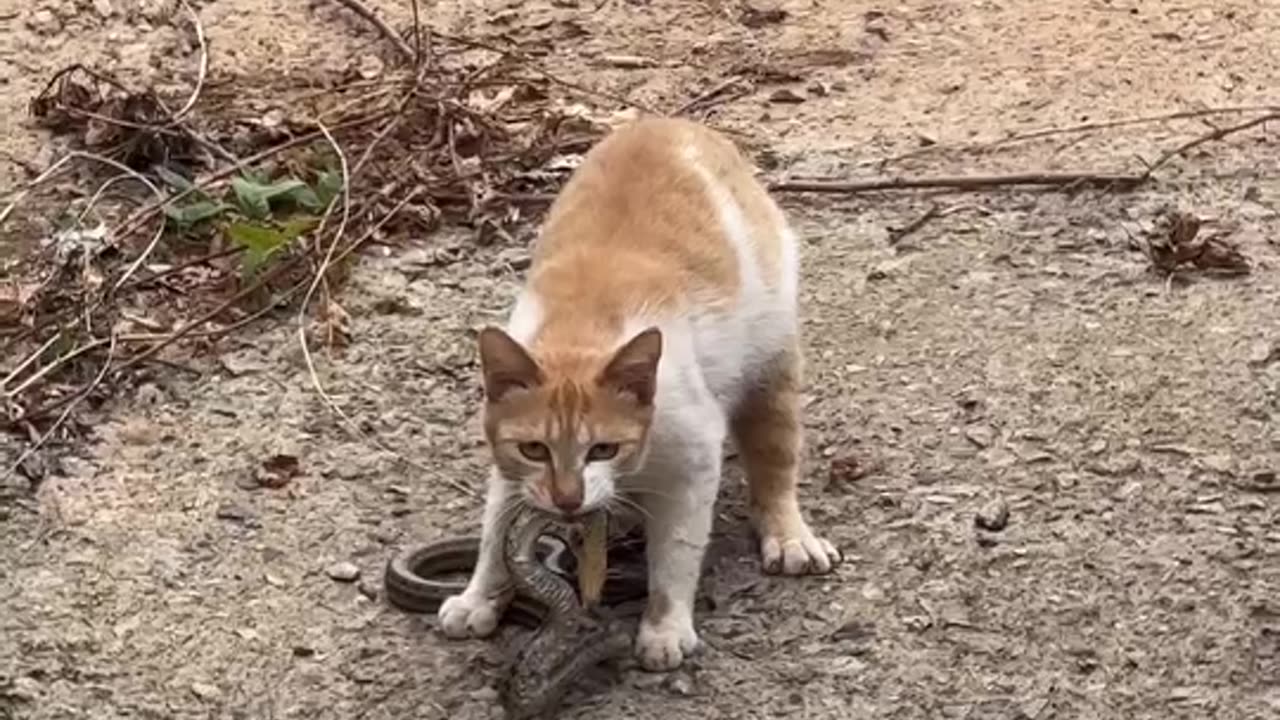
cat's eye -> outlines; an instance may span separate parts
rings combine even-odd
[[[618,454],[619,446],[617,443],[599,443],[592,446],[589,450],[587,456],[588,461],[602,461],[612,459]]]
[[[546,462],[549,458],[550,454],[549,449],[544,443],[538,442],[523,442],[518,445],[519,452],[527,459],[534,462]]]

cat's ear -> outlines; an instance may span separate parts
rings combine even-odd
[[[536,362],[520,344],[500,328],[489,326],[480,330],[478,342],[486,399],[491,402],[501,401],[512,390],[535,388],[543,382],[543,374]]]
[[[633,396],[640,405],[645,406],[651,405],[656,391],[657,371],[662,351],[662,334],[658,328],[651,327],[638,334],[616,351],[613,357],[598,379],[600,385],[612,388],[620,393]]]

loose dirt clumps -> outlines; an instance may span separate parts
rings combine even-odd
[[[497,644],[443,642],[426,619],[394,611],[379,598],[384,561],[405,544],[477,529],[485,455],[476,421],[474,327],[501,319],[520,282],[540,204],[592,137],[635,106],[702,117],[748,148],[771,180],[789,182],[1064,172],[1141,175],[1171,150],[1273,111],[1280,82],[1280,8],[1259,0],[1046,6],[1042,3],[675,2],[422,2],[417,23],[438,33],[432,49],[443,66],[481,71],[505,50],[522,83],[483,84],[445,112],[530,108],[529,129],[557,116],[555,142],[566,146],[475,187],[441,187],[455,159],[408,143],[369,172],[404,185],[384,196],[362,184],[342,238],[353,243],[386,214],[398,217],[353,250],[328,295],[318,287],[305,322],[264,296],[240,311],[256,321],[199,342],[173,343],[80,402],[32,466],[0,479],[0,717],[494,718]],[[837,575],[800,581],[762,576],[747,532],[739,471],[730,463],[704,586],[713,603],[698,617],[705,652],[667,677],[622,667],[574,693],[564,717],[1265,718],[1280,714],[1280,534],[1276,530],[1280,461],[1280,340],[1273,317],[1280,298],[1280,145],[1270,122],[1171,155],[1149,181],[1125,191],[1103,185],[782,196],[804,244],[802,298],[808,356],[807,512],[850,559]],[[187,118],[202,137],[237,155],[313,131],[317,113],[361,96],[316,78],[414,88],[402,49],[341,2],[194,2],[208,57],[206,84]],[[77,63],[164,102],[139,117],[164,124],[200,80],[201,43],[182,3],[66,0],[0,8],[0,190],[21,188],[76,146],[34,126],[27,109],[56,71]],[[95,235],[66,233],[57,215],[79,210],[111,172],[76,160],[69,175],[16,205],[0,245],[0,264],[31,257],[45,237],[97,249]],[[238,265],[217,265],[116,314],[134,335],[164,334],[243,289]],[[123,191],[98,200],[103,230],[115,233],[150,195]],[[383,0],[368,5],[420,56],[411,4]],[[318,248],[298,246],[297,280],[316,277],[342,215],[336,204]],[[84,354],[94,361],[49,387],[50,398],[74,397],[107,358],[105,346]],[[283,158],[263,185],[287,172],[320,190],[316,153]],[[152,237],[142,232],[103,258],[107,285]],[[10,433],[0,438],[0,470],[11,468],[31,439]],[[228,162],[197,141],[177,148],[202,169]],[[0,316],[28,302],[0,268]],[[1239,256],[1249,272],[1221,272],[1213,258]],[[271,98],[306,91],[316,100],[284,106]],[[1,375],[23,356],[0,352]],[[39,436],[62,409],[31,425]]]

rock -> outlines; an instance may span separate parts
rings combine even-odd
[[[991,446],[995,439],[995,432],[991,427],[984,425],[975,425],[966,429],[964,434],[966,439],[979,448],[986,448]]]
[[[772,93],[769,97],[770,103],[785,104],[796,104],[805,102],[806,98],[802,95],[791,89],[787,88],[780,88]]]
[[[326,570],[326,574],[331,578],[340,582],[352,582],[359,578],[361,572],[359,567],[352,563],[344,561],[332,564]]]
[[[253,512],[241,506],[231,503],[227,503],[220,506],[216,512],[216,518],[239,523],[248,527],[255,527],[259,525],[256,517]]]
[[[28,28],[34,32],[41,35],[54,35],[62,30],[62,23],[56,15],[51,11],[47,9],[42,9],[36,11],[29,16],[26,22]]]
[[[526,250],[522,248],[508,248],[499,253],[498,258],[499,265],[504,265],[512,270],[517,272],[526,270],[531,267],[532,261],[530,253]]]
[[[92,4],[94,9],[100,17],[107,18],[114,14],[114,9],[110,1],[111,0],[92,0]]]
[[[1262,493],[1271,493],[1280,492],[1280,479],[1275,471],[1271,470],[1261,470],[1253,473],[1245,485],[1245,489],[1255,492]]]
[[[213,701],[218,699],[221,694],[219,690],[216,686],[210,684],[199,682],[193,682],[190,687],[191,691],[197,698],[207,701]]]
[[[376,585],[368,579],[361,579],[357,586],[357,590],[363,595],[371,600],[377,600],[379,595],[379,591]]]
[[[365,55],[360,58],[358,68],[358,72],[361,77],[367,80],[371,80],[383,75],[385,68],[385,64],[381,59],[374,55]]]
[[[1009,508],[1007,502],[1000,498],[995,498],[978,510],[974,517],[975,527],[992,532],[999,532],[1007,527],[1009,519]]]
[[[685,673],[678,673],[670,676],[665,684],[667,690],[673,694],[683,697],[689,697],[695,694],[694,684],[691,678]]]
[[[486,686],[474,691],[470,695],[471,699],[481,702],[491,703],[498,701],[499,695],[497,690],[491,686]]]

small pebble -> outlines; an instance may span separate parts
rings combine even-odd
[[[999,532],[1007,527],[1009,519],[1009,506],[1003,499],[997,498],[987,503],[976,513],[974,521],[976,526],[981,529],[993,532]]]
[[[190,688],[193,694],[200,699],[208,701],[215,700],[220,696],[220,692],[217,687],[210,684],[199,682],[193,682]]]
[[[973,444],[979,448],[985,448],[989,447],[993,444],[995,437],[994,429],[984,425],[978,425],[967,428],[965,432],[965,437]]]
[[[683,673],[671,675],[666,684],[667,690],[673,694],[683,697],[688,697],[694,695],[694,686],[691,678]]]
[[[331,578],[340,582],[351,582],[356,580],[360,575],[360,568],[352,563],[343,561],[329,566],[326,570],[326,574]]]
[[[780,104],[796,104],[805,102],[806,97],[793,90],[788,88],[780,88],[772,93],[769,97],[769,102]]]
[[[371,600],[377,600],[379,593],[379,591],[376,585],[367,579],[363,579],[356,585],[359,592]]]

